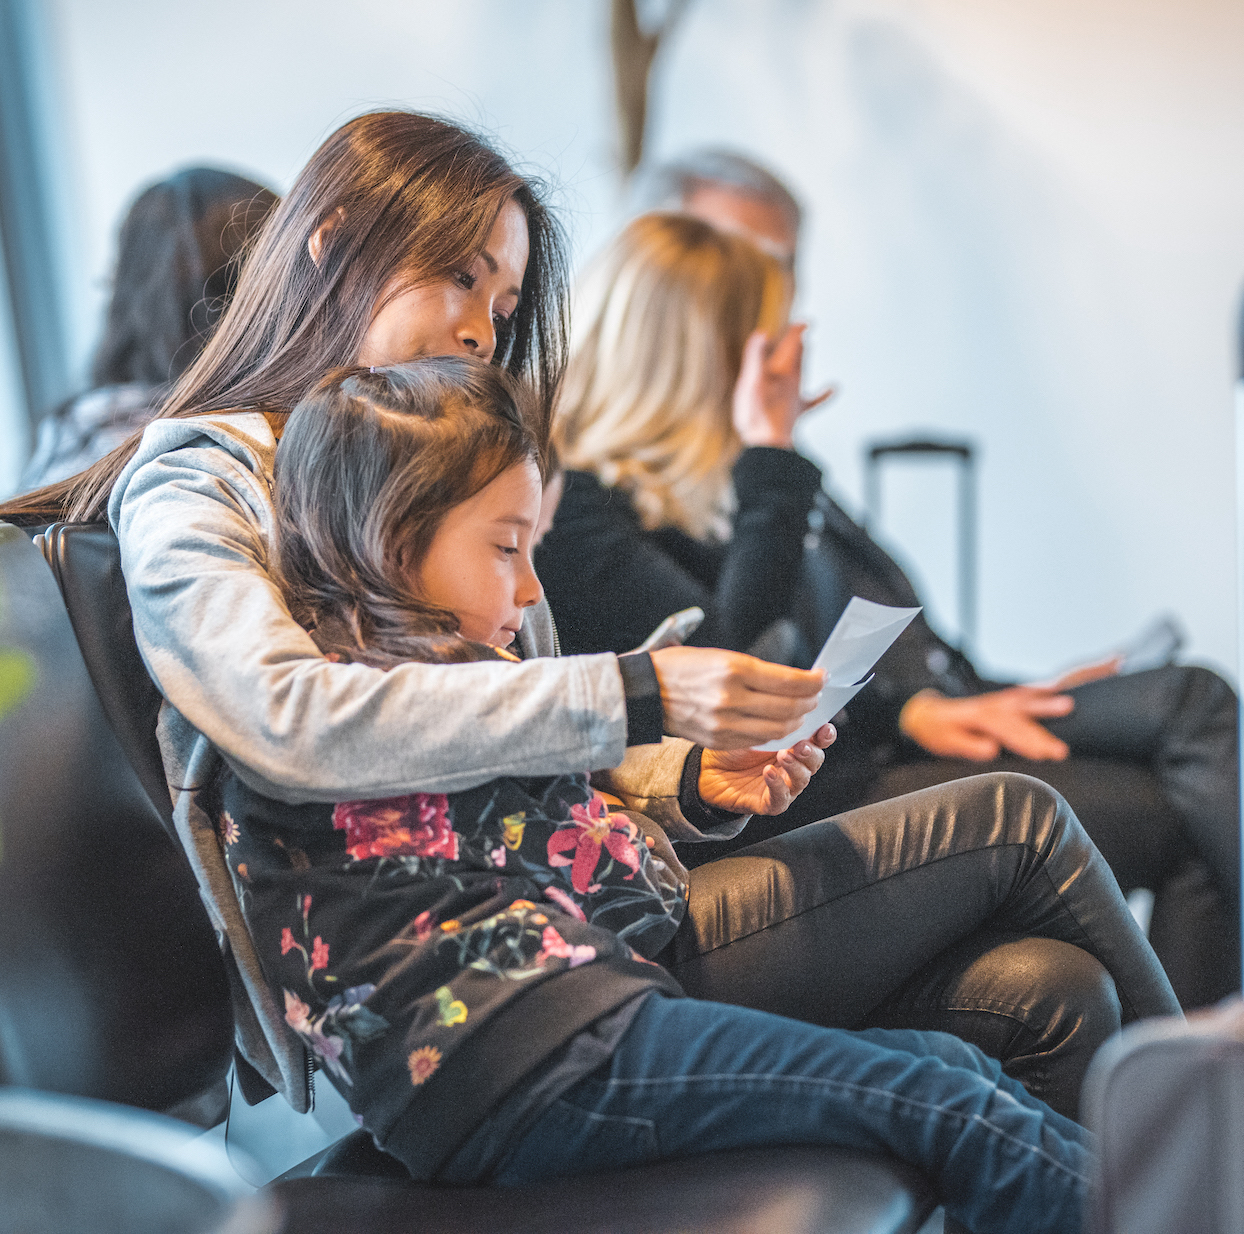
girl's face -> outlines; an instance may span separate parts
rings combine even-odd
[[[529,253],[529,239],[525,213],[513,199],[502,207],[482,253],[453,279],[415,287],[403,287],[405,278],[395,278],[384,294],[364,337],[356,363],[367,367],[407,362],[419,356],[470,354],[488,362],[496,351],[498,334],[517,310]]]
[[[407,567],[408,582],[425,600],[449,610],[458,618],[463,638],[507,648],[516,637],[523,618],[523,610],[539,602],[543,594],[532,563],[531,554],[541,506],[541,480],[535,461],[527,460],[507,469],[471,498],[450,510],[442,521],[421,564]]]

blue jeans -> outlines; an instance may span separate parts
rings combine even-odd
[[[510,1186],[720,1149],[789,1144],[818,1144],[886,1152],[930,1177],[949,1215],[975,1233],[1033,1234],[1080,1231],[1091,1157],[1090,1134],[1035,1099],[976,1048],[944,1033],[875,1029],[853,1032],[810,1025],[759,1011],[708,1002],[651,995],[645,1001],[609,1062],[573,1086],[543,1112],[484,1181]],[[473,1172],[460,1153],[453,1171],[462,1182]]]

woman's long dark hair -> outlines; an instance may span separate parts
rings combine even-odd
[[[91,382],[96,387],[137,382],[156,386],[175,381],[196,358],[236,289],[240,255],[278,199],[272,192],[252,180],[215,168],[190,167],[146,188],[133,202],[121,227],[111,297],[102,336],[92,363]]]
[[[535,430],[543,446],[551,402],[564,365],[566,346],[566,269],[561,232],[532,186],[480,137],[445,121],[405,111],[364,114],[340,128],[320,147],[262,229],[242,269],[236,294],[204,352],[179,380],[158,415],[180,417],[244,407],[286,413],[319,384],[330,370],[353,361],[383,293],[396,275],[407,275],[413,285],[452,277],[480,253],[505,202],[515,200],[525,212],[531,250],[517,309],[498,345],[494,363],[529,380],[536,394]],[[0,506],[0,515],[95,520],[102,519],[112,485],[137,448],[137,435],[84,473]],[[341,220],[328,232],[317,265],[308,254],[308,239],[333,215]]]
[[[406,579],[423,559],[444,516],[514,464],[540,457],[528,392],[501,369],[466,356],[428,358],[386,368],[337,370],[297,406],[287,423],[275,459],[275,498],[277,517],[273,573],[296,620],[315,632],[322,649],[385,667],[402,660],[480,659],[491,652],[455,637],[457,617],[418,594]]]

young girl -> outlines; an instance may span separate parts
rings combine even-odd
[[[287,1020],[377,1140],[418,1178],[512,1183],[727,1146],[806,1142],[886,1148],[937,1178],[949,1209],[975,1231],[1077,1229],[1087,1160],[1086,1134],[1043,1106],[972,1048],[938,1034],[879,1031],[856,1035],[717,1004],[692,1002],[651,958],[673,934],[685,910],[686,889],[673,855],[653,856],[640,828],[661,832],[639,815],[611,812],[584,775],[503,777],[464,792],[297,806],[267,799],[230,773],[218,787],[221,840],[266,977],[285,1004]],[[529,559],[541,498],[536,442],[524,422],[518,390],[499,370],[468,359],[439,358],[396,368],[338,372],[294,411],[276,456],[277,571],[291,609],[330,658],[388,668],[409,659],[441,661],[501,657],[541,590]],[[797,791],[820,762],[819,748],[804,742],[763,769]]]

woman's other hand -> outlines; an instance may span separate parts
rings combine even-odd
[[[710,750],[704,750],[698,785],[700,796],[706,804],[736,813],[774,815],[782,813],[807,785],[824,760],[824,750],[837,738],[834,725],[826,723],[812,737],[776,754],[750,749],[726,753]]]
[[[899,715],[900,730],[933,756],[986,762],[996,758],[1005,750],[1026,759],[1058,762],[1069,757],[1069,746],[1046,729],[1040,721],[1065,716],[1074,709],[1074,698],[1046,686],[1019,685],[979,695],[950,699],[933,690],[923,690],[907,701]]]
[[[823,673],[774,664],[740,653],[712,648],[673,646],[651,652],[651,660],[658,679],[667,733],[719,750],[741,750],[780,739],[793,732],[817,704],[824,681]]]
[[[835,391],[830,387],[811,399],[804,399],[801,393],[804,324],[793,324],[774,344],[763,330],[753,331],[745,345],[742,363],[733,398],[733,424],[744,445],[793,449],[793,428],[796,421],[805,412],[827,400]]]

